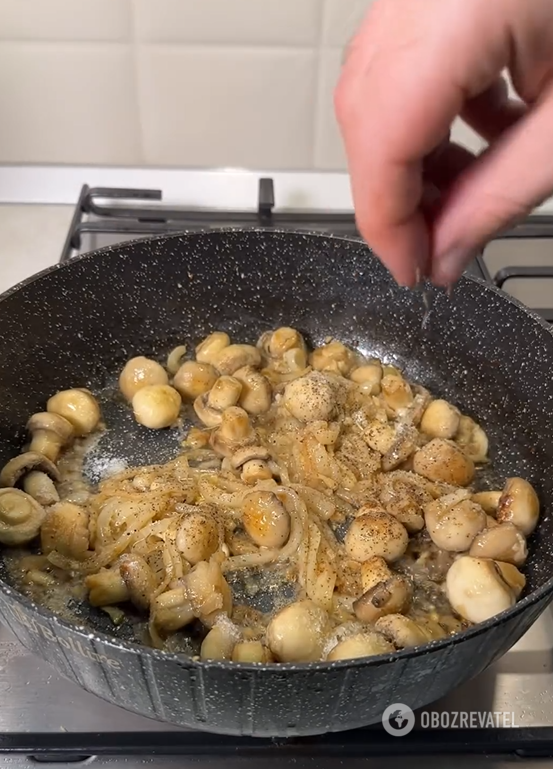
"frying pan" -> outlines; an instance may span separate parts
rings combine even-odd
[[[267,230],[222,230],[159,237],[101,249],[40,273],[0,297],[0,459],[3,464],[21,450],[27,439],[24,428],[28,416],[43,409],[47,398],[58,389],[83,386],[101,394],[104,416],[110,428],[89,460],[86,470],[94,480],[112,461],[127,457],[129,464],[163,461],[174,455],[181,436],[174,431],[149,432],[135,423],[127,408],[110,395],[122,365],[135,354],[164,357],[176,344],[194,344],[214,329],[227,331],[235,341],[252,342],[264,331],[284,324],[298,328],[312,345],[329,335],[404,369],[406,376],[449,400],[478,421],[488,433],[495,476],[484,480],[497,488],[509,474],[523,476],[535,486],[544,512],[529,545],[526,591],[514,608],[457,636],[389,655],[331,663],[260,665],[192,661],[188,656],[150,650],[117,633],[102,613],[76,605],[74,622],[63,620],[26,599],[12,587],[4,564],[0,562],[0,616],[24,645],[87,690],[122,707],[170,724],[235,735],[294,737],[350,729],[377,722],[388,705],[399,702],[417,710],[477,675],[504,653],[526,632],[553,599],[552,508],[553,498],[553,337],[546,323],[503,293],[474,278],[462,278],[451,298],[430,287],[433,309],[424,329],[420,327],[424,308],[419,294],[398,287],[368,248],[357,240],[313,234]]]

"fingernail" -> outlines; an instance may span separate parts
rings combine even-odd
[[[476,257],[477,253],[474,249],[464,248],[453,248],[442,256],[435,259],[432,277],[433,282],[443,286],[447,286],[456,282],[461,276],[468,264]]]

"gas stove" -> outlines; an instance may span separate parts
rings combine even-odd
[[[40,762],[53,767],[89,765],[96,767],[190,767],[199,763],[207,768],[253,766],[262,759],[275,767],[311,767],[317,761],[324,769],[344,765],[378,767],[384,757],[402,769],[412,769],[424,755],[427,766],[459,768],[476,761],[480,767],[507,767],[515,757],[523,768],[540,763],[553,767],[553,608],[549,608],[513,649],[480,676],[416,715],[414,728],[403,736],[390,735],[381,725],[346,733],[286,741],[227,737],[174,728],[122,710],[95,697],[65,679],[44,662],[22,648],[7,628],[0,627],[0,753],[12,767],[31,767]],[[359,238],[352,211],[276,209],[273,179],[259,178],[257,196],[250,209],[198,208],[165,205],[159,190],[82,187],[59,261],[68,261],[77,254],[138,237],[186,230],[227,227],[260,227],[316,231]],[[553,267],[538,259],[538,266],[505,264],[493,274],[489,264],[502,249],[514,255],[531,248],[537,241],[550,244],[553,233],[553,216],[543,214],[531,218],[498,237],[491,246],[497,254],[491,260],[483,252],[466,272],[484,281],[506,288],[509,282],[553,278]],[[553,308],[535,307],[546,320],[553,321]],[[553,265],[553,244],[549,251]]]

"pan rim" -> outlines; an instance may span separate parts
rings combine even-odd
[[[250,672],[254,674],[276,675],[285,672],[298,674],[331,670],[372,667],[394,663],[450,648],[476,637],[518,616],[526,609],[549,597],[553,600],[553,575],[549,580],[508,609],[455,635],[440,639],[415,647],[369,657],[329,662],[325,661],[301,663],[240,663],[228,661],[199,661],[181,654],[159,650],[129,641],[122,641],[99,631],[92,631],[63,619],[51,611],[37,604],[0,579],[0,593],[63,630],[94,643],[98,643],[115,651],[148,656],[160,662],[175,664],[179,667],[207,670],[218,669],[230,672]],[[72,264],[91,261],[95,258],[129,247],[193,236],[236,234],[262,234],[267,237],[300,236],[323,241],[344,242],[366,249],[369,254],[375,256],[374,252],[361,238],[345,235],[337,235],[301,229],[271,229],[255,227],[223,227],[215,229],[206,228],[180,231],[132,239],[77,255],[64,262],[58,262],[24,279],[0,294],[0,304],[20,290],[57,271],[69,268]],[[468,282],[479,286],[478,290],[491,293],[514,307],[553,338],[553,329],[539,314],[502,290],[478,277],[464,274],[458,282],[462,285]]]

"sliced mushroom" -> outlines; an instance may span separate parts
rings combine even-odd
[[[381,390],[381,382],[383,374],[381,365],[379,361],[367,364],[354,369],[349,376],[351,380],[361,386],[361,391],[369,395],[378,395]]]
[[[361,507],[361,514],[351,523],[344,540],[346,551],[352,559],[361,563],[377,556],[384,558],[388,562],[392,562],[398,559],[404,554],[408,544],[408,534],[404,526],[393,516],[383,511],[375,511],[364,513]]]
[[[230,337],[225,332],[214,332],[209,335],[195,348],[196,358],[200,363],[207,363],[213,365],[218,355],[220,354],[222,350],[230,345]]]
[[[421,431],[432,438],[453,439],[458,430],[460,422],[460,412],[456,408],[446,401],[442,399],[438,399],[431,402],[424,412],[420,425]]]
[[[86,589],[89,591],[88,600],[91,605],[95,607],[107,606],[122,603],[129,600],[129,594],[127,588],[118,568],[103,569],[97,573],[86,577],[84,581]]]
[[[17,546],[29,543],[38,535],[46,515],[42,506],[26,493],[17,489],[3,487],[0,491],[0,543],[9,546]]]
[[[282,401],[292,416],[302,422],[325,421],[330,417],[334,409],[335,403],[333,388],[324,374],[317,372],[311,372],[290,382],[286,386]]]
[[[476,537],[486,526],[487,520],[486,515],[482,508],[469,498],[461,499],[459,492],[454,492],[424,506],[424,512],[426,528],[432,540],[439,548],[448,552],[463,552],[468,550]]]
[[[480,505],[488,515],[495,516],[498,507],[502,492],[498,491],[486,491],[482,492],[479,492],[472,495],[472,501]]]
[[[387,406],[396,413],[407,408],[413,403],[414,395],[410,385],[401,375],[391,375],[387,374],[383,376],[380,384],[382,395]]]
[[[119,387],[123,395],[127,401],[131,402],[136,393],[143,387],[155,385],[168,385],[169,381],[167,373],[161,364],[144,356],[137,356],[127,362],[121,372],[119,378]]]
[[[539,520],[540,508],[539,498],[530,483],[523,478],[508,478],[499,501],[496,515],[498,522],[512,522],[524,535],[529,536],[535,529]]]
[[[223,411],[238,404],[242,390],[242,383],[236,378],[229,376],[221,376],[217,380],[209,392],[198,397],[194,402],[194,410],[201,421],[209,428],[215,427],[221,424]]]
[[[350,635],[333,647],[327,657],[327,661],[335,661],[373,656],[390,653],[396,650],[394,647],[381,633],[365,631],[367,632]]]
[[[223,348],[216,356],[212,364],[218,370],[221,375],[231,375],[238,370],[246,366],[256,367],[261,364],[261,356],[259,351],[255,346],[244,344],[232,344]]]
[[[283,663],[290,662],[307,662],[321,660],[323,656],[325,638],[329,628],[329,617],[327,613],[309,599],[290,604],[273,616],[267,628],[266,635],[267,643],[276,660]]]
[[[468,554],[477,558],[488,558],[520,566],[525,563],[528,553],[526,539],[522,533],[514,524],[506,522],[484,530],[474,539]]]
[[[252,540],[260,547],[275,548],[282,547],[288,540],[291,526],[290,515],[282,503],[274,493],[270,491],[259,490],[251,492],[244,498],[242,519],[245,531]]]
[[[42,552],[49,553],[55,550],[65,556],[79,560],[86,556],[89,545],[89,517],[84,509],[72,503],[64,501],[57,504],[50,509],[41,529],[41,544]]]
[[[412,619],[400,614],[389,614],[378,619],[375,624],[375,629],[381,633],[386,638],[398,649],[411,648],[428,643],[433,639],[426,628]]]
[[[428,443],[415,453],[413,459],[413,467],[415,472],[431,481],[447,483],[456,486],[468,486],[474,477],[474,465],[471,459],[464,454],[454,442],[439,438],[435,438]]]
[[[401,576],[395,575],[385,581],[379,583],[363,594],[353,605],[353,609],[356,616],[361,622],[371,624],[381,617],[390,614],[403,613],[409,606],[412,596],[412,587],[408,580]]]
[[[246,366],[235,371],[233,375],[242,385],[242,389],[240,394],[239,405],[251,415],[258,415],[267,412],[271,406],[272,398],[272,389],[269,380],[261,373],[251,366]]]
[[[255,432],[250,422],[248,414],[244,410],[239,407],[230,407],[223,411],[220,425],[212,434],[210,440],[210,444],[217,453],[225,457],[231,457],[235,452],[244,447],[255,442],[256,438]]]
[[[357,358],[353,351],[348,348],[342,343],[338,341],[333,341],[315,349],[309,357],[309,363],[316,371],[325,371],[343,376],[347,376],[357,364]]]
[[[47,412],[59,415],[68,421],[73,426],[76,437],[83,437],[92,433],[98,426],[101,416],[100,408],[96,399],[89,390],[82,388],[76,388],[58,392],[47,401]]]
[[[52,494],[52,487],[55,497],[57,493],[53,485],[52,481],[60,482],[60,474],[56,467],[48,458],[43,455],[33,451],[29,451],[17,456],[11,460],[5,465],[0,474],[0,486],[5,487],[15,487],[26,476],[30,473],[39,477],[34,479],[34,485],[38,490],[40,485],[40,477],[45,477],[48,483],[47,485],[41,484],[44,491],[49,491],[48,497],[51,498]],[[41,504],[49,504],[51,503],[38,498],[37,501]],[[35,495],[28,489],[24,489],[35,498]]]
[[[170,633],[175,632],[190,624],[195,618],[194,610],[185,587],[178,587],[162,593],[154,598],[151,602],[150,608],[152,620],[157,629],[165,633]]]
[[[179,393],[183,399],[195,399],[210,391],[218,379],[218,375],[214,367],[209,364],[196,361],[185,361],[179,368],[175,374],[173,380],[173,386]]]
[[[52,413],[44,412],[32,415],[27,424],[27,430],[31,433],[32,438],[29,450],[43,455],[53,462],[57,460],[61,449],[68,445],[75,435],[74,429],[71,423],[61,416]]]
[[[180,394],[172,387],[168,385],[152,385],[141,388],[137,391],[132,400],[132,406],[135,419],[140,424],[150,429],[164,429],[172,426],[178,418],[182,402]]]
[[[455,437],[455,441],[472,462],[477,463],[482,463],[487,461],[488,447],[488,439],[483,429],[473,420],[467,416],[460,416],[459,428]]]
[[[145,611],[148,609],[156,588],[156,581],[153,572],[145,560],[139,555],[132,553],[123,555],[120,560],[120,574],[127,589],[130,601],[139,609]]]
[[[493,560],[461,555],[451,566],[446,577],[446,591],[448,600],[455,612],[471,623],[483,622],[512,607],[516,604],[518,586],[510,584],[514,581],[512,572],[507,574],[509,581],[505,580],[505,572]],[[511,566],[523,580],[523,577],[514,566]]]
[[[176,546],[190,564],[195,565],[201,561],[208,560],[220,547],[220,532],[216,522],[212,517],[198,510],[185,516],[179,528],[176,539]]]

